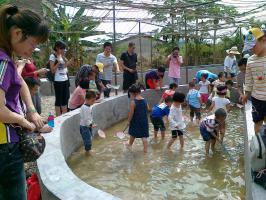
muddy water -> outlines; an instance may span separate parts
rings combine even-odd
[[[78,152],[74,152],[68,161],[69,165],[75,174],[90,185],[110,193],[125,200],[155,200],[167,199],[171,200],[214,199],[222,199],[226,200],[237,199],[245,199],[244,162],[243,156],[244,152],[243,135],[243,115],[240,110],[235,110],[228,115],[226,136],[224,142],[235,161],[234,163],[224,154],[218,145],[215,153],[209,157],[204,156],[204,143],[201,138],[197,127],[193,125],[189,125],[187,129],[192,140],[185,138],[185,147],[183,151],[179,151],[179,142],[177,141],[173,146],[170,152],[165,148],[170,136],[169,130],[165,140],[154,141],[152,138],[152,126],[150,125],[151,136],[149,139],[149,147],[147,155],[142,154],[142,145],[141,140],[137,140],[132,150],[128,150],[124,145],[125,140],[118,139],[114,135],[117,131],[121,131],[125,125],[124,121],[106,130],[107,138],[103,139],[97,138],[93,140],[94,155],[90,157],[84,156],[84,151],[81,147]]]

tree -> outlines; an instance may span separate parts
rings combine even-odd
[[[188,52],[195,52],[195,64],[198,65],[198,64],[201,49],[200,46],[204,40],[208,39],[214,41],[214,46],[215,48],[216,36],[216,32],[217,30],[234,23],[234,17],[237,13],[236,9],[233,7],[220,4],[212,3],[208,0],[189,1],[169,0],[165,0],[163,6],[163,7],[149,10],[154,16],[154,21],[161,23],[164,27],[159,34],[161,36],[166,39],[172,38],[171,42],[167,40],[168,46],[172,48],[172,46],[177,44],[182,37],[185,42],[185,53],[187,58]],[[195,51],[192,51],[186,48],[195,48]],[[210,33],[214,30],[214,38]],[[188,43],[192,43],[194,45],[188,45]],[[217,49],[213,49],[214,53]],[[215,55],[213,52],[213,58]]]
[[[45,15],[45,19],[48,21],[51,31],[49,39],[49,46],[52,47],[56,40],[61,40],[67,43],[68,46],[67,57],[75,57],[76,62],[75,64],[78,68],[82,62],[84,54],[84,49],[88,44],[92,46],[97,45],[90,42],[81,40],[79,39],[98,34],[104,34],[101,32],[93,31],[94,28],[98,26],[100,22],[95,20],[91,17],[85,15],[85,7],[79,7],[74,16],[70,16],[70,13],[66,13],[66,7],[61,5],[52,5],[43,4],[44,11]]]

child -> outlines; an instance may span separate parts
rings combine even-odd
[[[208,76],[208,74],[202,74],[201,77],[201,81],[199,83],[199,88],[200,86],[199,92],[201,96],[201,99],[202,103],[207,104],[208,98],[209,98],[210,86],[210,82],[207,80],[206,80]]]
[[[163,140],[165,137],[165,130],[166,130],[163,119],[164,116],[168,116],[170,111],[170,107],[172,103],[172,99],[169,95],[167,98],[166,96],[164,103],[158,104],[160,105],[155,105],[152,109],[152,110],[150,118],[152,123],[154,127],[154,138],[157,139],[157,134],[160,128],[161,131],[161,135]]]
[[[222,85],[218,85],[220,86],[217,86],[217,96],[212,99],[212,104],[209,109],[208,112],[212,112],[210,111],[214,110],[214,112],[219,109],[221,108],[228,112],[230,111],[230,100],[226,98],[225,98],[227,90],[227,87]],[[222,142],[225,134],[225,122],[223,123],[221,123],[221,127],[220,128],[221,132],[220,137],[221,135],[221,140]]]
[[[233,84],[234,84],[232,80],[227,80],[225,83],[225,84],[227,88],[226,99],[227,97],[230,101],[231,99],[231,94],[233,86]]]
[[[213,82],[213,86],[215,86],[213,88],[212,97],[214,97],[216,93],[217,89],[217,86],[220,85],[225,85],[225,77],[224,72],[220,72],[218,75],[218,79]]]
[[[162,103],[167,97],[171,97],[172,98],[174,94],[175,93],[177,88],[178,88],[178,85],[176,83],[172,83],[169,85],[169,89],[164,92],[161,98],[160,102]]]
[[[244,94],[243,91],[244,91],[243,87],[245,79],[246,68],[247,62],[247,58],[241,58],[238,63],[238,65],[240,72],[237,76],[237,89],[239,96],[239,102],[242,102],[242,98]]]
[[[242,99],[243,103],[246,103],[249,96],[251,96],[252,108],[252,117],[255,124],[255,133],[257,134],[263,122],[266,123],[266,72],[265,74],[266,68],[266,30],[261,30],[259,27],[250,29],[248,34],[245,38],[244,50],[250,50],[255,54],[248,59],[246,70],[245,81],[245,94]]]
[[[181,130],[183,127],[184,122],[183,121],[181,104],[183,103],[185,99],[185,95],[183,93],[177,92],[173,95],[173,101],[168,118],[170,124],[170,128],[172,133],[172,137],[167,146],[168,149],[170,149],[172,145],[177,138],[177,134],[179,136],[180,144],[180,148],[183,149],[184,145],[183,133]]]
[[[39,114],[41,114],[41,106],[40,97],[39,99],[37,95],[36,95],[38,92],[40,87],[40,83],[39,80],[36,79],[32,77],[28,77],[24,79],[29,89],[31,96],[33,104]]]
[[[200,108],[201,104],[201,96],[198,90],[195,89],[195,84],[194,82],[190,82],[189,85],[189,91],[187,95],[186,100],[188,102],[190,109],[190,116],[191,122],[193,122],[194,114],[196,115],[196,121],[198,125],[201,118]]]
[[[200,133],[203,139],[206,143],[205,144],[206,155],[209,155],[209,151],[210,145],[213,152],[214,152],[215,145],[216,141],[216,137],[212,136],[215,135],[218,137],[217,133],[218,134],[220,130],[219,127],[221,127],[220,125],[225,123],[225,121],[227,114],[225,110],[221,108],[220,108],[215,111],[215,114],[207,117],[201,122],[200,127]]]
[[[70,98],[68,105],[70,111],[74,110],[81,107],[84,104],[85,100],[86,90],[89,89],[89,83],[90,83],[88,78],[83,78],[85,79],[81,79],[78,86],[73,92]]]
[[[144,153],[147,153],[147,148],[148,144],[147,139],[149,136],[148,118],[147,115],[149,108],[149,107],[146,101],[141,95],[141,88],[139,84],[134,84],[129,88],[128,92],[132,98],[133,96],[134,98],[135,99],[131,101],[130,106],[129,117],[128,115],[129,132],[130,138],[128,142],[129,147],[133,147],[132,146],[134,142],[135,138],[141,138],[143,143],[143,147]]]
[[[93,122],[92,114],[92,110],[91,106],[95,103],[96,99],[96,95],[94,91],[87,90],[85,98],[85,103],[81,106],[80,113],[80,133],[82,137],[85,148],[85,154],[87,155],[91,155],[92,143],[92,128],[95,128],[96,126]]]

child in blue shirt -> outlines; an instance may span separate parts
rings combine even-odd
[[[201,105],[201,96],[198,90],[195,89],[195,84],[194,82],[190,82],[189,85],[189,91],[186,97],[186,101],[188,102],[190,109],[190,114],[191,122],[193,122],[194,114],[196,115],[196,120],[197,124],[199,124],[201,117],[200,109]]]
[[[158,104],[153,107],[152,110],[150,117],[152,123],[154,127],[154,138],[157,139],[157,135],[160,128],[162,139],[166,138],[165,137],[165,130],[166,130],[163,119],[164,116],[168,116],[170,111],[170,107],[172,103],[172,97],[169,96],[165,98],[164,103]]]

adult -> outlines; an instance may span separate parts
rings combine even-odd
[[[48,26],[44,24],[41,18],[36,14],[30,10],[20,10],[15,6],[9,5],[5,5],[0,8],[0,64],[1,68],[0,75],[0,199],[7,199],[26,200],[25,174],[23,160],[19,145],[20,138],[15,128],[10,124],[16,124],[29,130],[33,131],[36,127],[41,128],[43,124],[41,117],[36,111],[32,102],[29,90],[25,82],[19,74],[12,59],[14,55],[24,58],[30,57],[38,44],[47,41],[49,31]],[[21,111],[20,98],[25,103],[27,112],[27,119]]]
[[[161,89],[163,86],[163,79],[165,71],[165,68],[164,67],[159,67],[157,70],[153,70],[149,72],[146,73],[145,78],[146,89],[156,89],[160,87]]]
[[[166,65],[169,66],[168,76],[169,78],[169,83],[176,83],[178,85],[180,77],[180,68],[183,62],[183,59],[181,55],[179,55],[179,47],[174,47],[171,54],[168,56],[166,61]]]
[[[60,116],[60,115],[65,113],[68,111],[67,107],[70,94],[69,88],[70,86],[67,67],[71,65],[73,61],[72,59],[68,61],[65,56],[66,45],[64,42],[60,41],[56,41],[53,49],[54,53],[50,55],[49,59],[51,72],[54,74],[54,79],[55,101],[55,106],[56,116]]]
[[[224,70],[225,76],[226,78],[231,80],[232,79],[236,76],[237,72],[237,63],[235,55],[239,55],[240,53],[238,51],[237,47],[235,46],[225,52],[229,55],[227,55],[224,61]]]
[[[24,66],[21,74],[24,79],[27,78],[34,78],[38,83],[39,81],[39,76],[45,75],[47,73],[47,69],[45,68],[39,69],[37,70],[35,65],[32,59],[28,59]],[[35,107],[38,113],[41,114],[41,104],[40,91],[36,92],[34,96],[32,96],[32,100]]]
[[[97,55],[96,62],[97,63],[103,63],[104,67],[103,72],[100,76],[100,78],[102,82],[105,87],[104,92],[104,97],[107,98],[111,95],[110,94],[111,89],[107,88],[106,85],[111,84],[112,79],[113,75],[113,71],[115,71],[120,72],[119,67],[117,62],[117,58],[113,55],[111,53],[112,48],[112,44],[109,42],[105,42],[103,46],[104,52]]]
[[[196,84],[197,83],[201,80],[201,75],[203,74],[207,74],[207,78],[205,79],[209,80],[207,81],[214,80],[218,79],[218,76],[214,73],[211,72],[207,70],[200,70],[196,72],[195,76],[196,80]]]
[[[131,85],[135,84],[138,78],[137,69],[137,55],[135,52],[135,43],[130,42],[128,45],[128,50],[122,54],[120,58],[121,64],[121,66],[123,70],[123,89],[125,93],[126,93]]]

